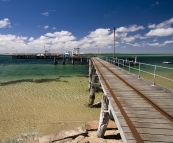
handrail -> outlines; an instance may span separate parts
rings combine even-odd
[[[173,68],[171,68],[160,66],[145,63],[135,62],[137,61],[132,61],[125,59],[126,60],[119,58],[103,57],[99,57],[99,58],[104,60],[119,67],[120,68],[122,68],[122,70],[125,70],[129,72],[130,73],[134,74],[138,76],[138,78],[142,78],[153,83],[153,85],[158,85],[173,91]],[[163,70],[167,70],[169,72],[164,72]],[[162,70],[159,70],[160,69]]]

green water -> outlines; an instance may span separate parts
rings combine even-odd
[[[152,83],[150,84],[156,84],[162,86],[171,90],[173,90],[173,58],[173,54],[115,54],[115,57],[121,58],[122,57],[136,57],[137,55],[137,61],[138,63],[134,65],[129,68],[129,65],[125,65],[124,68],[126,70],[141,77],[142,78],[146,79]],[[112,54],[101,54],[98,56],[108,57],[112,57]],[[163,64],[164,61],[171,62],[172,62],[172,64]],[[123,68],[123,62],[121,61],[119,62],[122,64],[118,65]],[[154,79],[154,74],[156,74],[156,76]],[[155,71],[155,67],[156,65],[156,69]],[[140,62],[140,67],[139,65]],[[140,68],[140,73],[139,71]]]
[[[69,62],[71,61],[66,61],[66,65],[62,65],[62,60],[61,62],[60,60],[58,65],[54,65],[53,63],[53,59],[12,59],[11,56],[0,56],[0,80],[1,78],[0,83],[4,82],[8,82],[17,80],[34,79],[49,79],[56,78],[60,76],[75,76],[79,75],[86,76],[88,71],[88,64],[86,63],[85,62],[82,66],[80,62],[76,61],[75,60],[75,65],[73,65]]]
[[[0,58],[0,143],[13,142],[17,143],[23,138],[33,135],[45,135],[50,134],[57,133],[62,130],[66,129],[70,129],[79,126],[84,126],[87,120],[99,120],[100,108],[92,109],[87,106],[89,98],[88,83],[88,63],[83,63],[83,65],[79,62],[75,60],[75,65],[71,65],[71,61],[66,61],[66,65],[62,65],[62,61],[58,61],[59,63],[58,65],[54,65],[52,59],[12,59],[11,56],[7,56],[1,55]],[[100,101],[102,97],[102,92],[96,92],[96,102]]]
[[[0,55],[0,142],[16,141],[27,136],[35,135],[45,135],[59,132],[64,129],[70,129],[77,126],[83,126],[86,120],[99,120],[100,109],[92,109],[87,106],[89,98],[88,83],[88,63],[80,64],[82,63],[76,61],[75,65],[71,65],[69,60],[66,65],[62,65],[62,61],[58,61],[59,65],[54,65],[52,59],[12,59],[11,56],[4,55]],[[128,57],[137,56],[137,61],[139,62],[168,67],[173,68],[173,64],[167,65],[161,63],[164,61],[168,61],[173,62],[173,55],[156,55],[116,54],[117,57]],[[173,79],[172,71],[166,69],[158,68],[158,73],[167,77]],[[172,82],[170,83],[161,79],[157,78],[156,82],[173,87]],[[153,67],[144,65],[140,68],[149,72],[153,72]],[[141,72],[141,77],[151,80],[153,80],[153,76]],[[95,102],[100,101],[102,97],[103,92],[97,92]],[[112,54],[101,54],[98,56],[107,56],[112,57]],[[138,74],[138,70],[130,69],[133,73]],[[138,64],[133,67],[138,69]],[[89,54],[86,56],[93,56],[93,54]],[[126,70],[130,70],[127,67]]]

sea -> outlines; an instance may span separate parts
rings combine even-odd
[[[54,65],[53,59],[12,59],[12,55],[0,55],[0,143],[8,143],[13,142],[17,143],[24,139],[34,135],[41,136],[43,135],[54,134],[62,130],[70,129],[79,126],[84,126],[86,121],[91,120],[99,120],[100,110],[99,108],[92,108],[88,107],[89,95],[88,84],[89,86],[88,71],[88,62],[82,63],[76,60],[74,65],[72,65],[70,60],[66,61],[66,65],[62,65],[62,61],[59,61],[57,65]],[[169,79],[173,79],[173,64],[163,64],[162,62],[166,61],[173,62],[173,54],[116,54],[115,57],[132,57],[137,56],[137,62],[150,64],[158,66],[158,71]],[[99,90],[96,94],[95,103],[101,101],[103,93]],[[112,57],[112,54],[88,54],[84,56],[91,56]],[[141,70],[149,70],[149,72],[153,72],[153,67],[144,65]],[[152,80],[152,77],[146,76],[147,73],[141,71],[141,75]],[[172,83],[165,81],[163,85],[169,85],[168,88],[173,87]],[[139,74],[133,68],[139,68],[136,65],[130,70],[136,74]],[[164,79],[158,79],[157,82],[160,83]],[[159,68],[163,66],[168,68]]]

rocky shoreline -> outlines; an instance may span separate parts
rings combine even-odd
[[[20,142],[21,143],[122,143],[122,141],[118,130],[117,127],[114,122],[110,120],[105,134],[104,137],[105,138],[98,138],[97,135],[97,129],[99,121],[88,121],[85,123],[85,127],[77,127],[71,130],[64,130],[56,134],[53,134],[45,136],[33,136],[26,139]]]

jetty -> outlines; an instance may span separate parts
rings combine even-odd
[[[51,55],[38,54],[40,55],[36,54],[14,54],[13,56],[12,54],[12,59],[53,59],[53,63],[56,64],[62,63],[64,65],[68,62],[66,61],[71,61],[71,62],[74,66],[75,62],[75,61],[83,63],[84,62],[88,62],[89,58],[88,56],[81,56],[83,55],[77,56],[68,56],[62,55],[50,54]]]
[[[147,142],[145,143],[154,142],[161,142],[159,143],[172,142],[173,140],[173,91],[155,84],[155,72],[154,75],[154,82],[149,82],[143,79],[139,75],[135,75],[125,70],[123,70],[125,63],[124,59],[122,63],[122,68],[116,65],[116,62],[114,58],[111,63],[102,59],[93,57],[89,61],[89,79],[90,87],[89,85],[90,92],[89,103],[90,107],[94,102],[95,96],[95,90],[101,86],[104,94],[101,102],[101,106],[100,119],[97,134],[98,138],[103,138],[108,124],[109,119],[114,120],[117,126],[120,133],[122,139],[124,143],[140,143]]]

